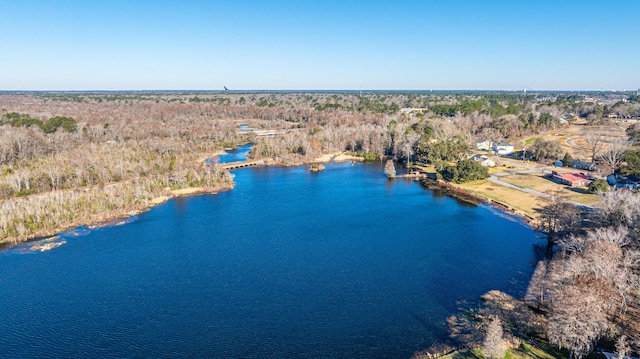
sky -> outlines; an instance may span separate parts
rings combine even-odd
[[[233,90],[511,90],[519,89],[558,90],[627,90],[640,88],[640,0],[503,0],[414,0],[381,1],[337,0],[210,0],[154,1],[140,0],[0,0],[0,90],[222,90],[224,85]]]

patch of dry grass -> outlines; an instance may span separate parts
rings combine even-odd
[[[470,192],[506,205],[531,217],[537,218],[538,214],[535,209],[541,207],[540,197],[490,182],[486,180],[481,181],[476,181],[458,185],[460,187]]]
[[[517,349],[512,349],[507,352],[505,358],[514,359],[565,359],[569,358],[568,352],[565,350],[561,350],[545,341],[539,341],[536,346],[525,344],[520,345]],[[441,359],[480,359],[484,358],[480,349],[464,349],[441,357]],[[593,353],[586,358],[598,358],[597,354]]]
[[[489,169],[489,174],[494,174],[506,172],[520,171],[524,171],[528,169],[524,167],[520,167],[509,165],[505,165],[507,166],[498,166],[490,168]]]
[[[502,177],[501,180],[518,186],[532,189],[541,192],[552,192],[559,191],[568,199],[577,202],[589,205],[592,205],[596,203],[597,197],[593,194],[589,193],[586,187],[570,187],[556,183],[544,178],[540,174],[529,173],[525,174],[518,174]]]

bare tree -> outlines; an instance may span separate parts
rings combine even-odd
[[[596,131],[592,131],[583,136],[584,141],[587,143],[590,152],[591,158],[591,162],[595,162],[598,157],[601,153],[605,144],[605,136],[601,133]]]
[[[547,274],[547,266],[545,261],[541,259],[538,263],[533,274],[528,286],[526,294],[524,299],[528,302],[537,304],[538,308],[545,303],[545,278]]]
[[[608,191],[606,192],[597,194],[599,198],[598,205],[599,210],[594,213],[596,222],[606,225],[613,226],[622,225],[633,229],[637,228],[638,222],[640,218],[640,194],[629,191]]]
[[[573,284],[563,286],[561,291],[557,293],[554,301],[553,310],[549,318],[548,333],[549,340],[560,347],[569,349],[573,358],[581,358],[591,351],[596,340],[604,334],[608,328],[607,314],[600,294],[604,289],[593,286],[586,286]]]
[[[384,174],[390,179],[394,178],[396,175],[396,171],[395,166],[393,160],[387,160],[385,164],[384,170]]]
[[[629,142],[623,139],[618,139],[609,143],[607,147],[602,151],[598,157],[599,161],[607,165],[614,171],[618,169],[622,161],[623,156],[626,151],[630,148]]]
[[[572,232],[578,228],[581,222],[581,212],[578,207],[566,201],[559,192],[551,192],[549,197],[541,199],[543,203],[542,208],[539,210],[540,216],[536,224],[536,229],[547,235],[547,244],[549,249],[556,245],[559,239]]]
[[[506,355],[507,348],[505,340],[503,336],[503,330],[501,322],[498,317],[494,316],[488,324],[485,336],[483,343],[483,352],[486,357],[494,359],[502,358]]]
[[[631,349],[629,345],[629,341],[627,336],[625,335],[621,335],[616,342],[616,355],[617,353],[619,359],[625,359],[630,353]]]
[[[600,241],[614,244],[622,248],[626,246],[630,243],[629,232],[628,228],[623,226],[619,226],[617,227],[610,227],[596,228],[588,232],[584,235],[571,234],[558,240],[558,246],[563,250],[570,253],[579,253],[584,251],[591,242]]]

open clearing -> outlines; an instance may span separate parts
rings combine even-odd
[[[463,184],[457,186],[470,192],[489,199],[499,202],[525,214],[530,217],[537,218],[538,214],[535,209],[540,208],[542,205],[541,198],[535,195],[526,193],[510,188],[490,182],[486,180],[476,181]]]
[[[533,189],[542,192],[553,192],[560,191],[565,198],[577,202],[589,205],[595,205],[597,198],[594,194],[589,193],[587,187],[570,187],[553,182],[543,177],[539,174],[527,173],[529,174],[517,174],[501,177],[502,181],[522,187]]]

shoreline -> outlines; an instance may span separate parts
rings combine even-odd
[[[456,198],[475,204],[485,203],[499,210],[520,218],[529,226],[536,220],[532,217],[523,212],[512,207],[507,204],[496,201],[490,198],[486,198],[462,188],[458,187],[453,184],[440,180],[429,180],[434,183],[434,187],[438,188],[450,196]]]
[[[417,179],[423,182],[430,190],[439,190],[451,197],[458,199],[477,205],[483,203],[488,205],[496,209],[514,216],[520,219],[529,226],[537,219],[505,203],[500,202],[493,199],[476,194],[459,187],[454,184],[441,180],[430,179],[428,176],[419,176],[408,174],[396,177],[413,180]],[[288,167],[289,166],[305,166],[320,163],[328,163],[332,161],[339,163],[347,161],[355,161],[364,162],[364,158],[347,154],[348,151],[343,151],[323,155],[311,161],[302,161],[298,163],[289,164],[278,161],[271,162],[267,161],[266,166],[272,165]]]
[[[75,222],[53,229],[40,231],[31,235],[23,237],[9,237],[0,242],[0,250],[54,237],[69,230],[85,226],[92,229],[101,228],[124,224],[128,218],[150,210],[154,207],[164,203],[173,198],[207,194],[216,194],[222,191],[231,190],[235,187],[235,183],[231,185],[221,185],[213,187],[193,187],[175,190],[167,190],[165,195],[151,199],[147,205],[138,209],[122,210],[118,212],[86,221]],[[453,184],[440,180],[434,180],[426,178],[418,178],[425,184],[428,189],[441,191],[450,197],[465,201],[476,205],[485,203],[501,211],[514,215],[530,225],[535,219],[524,213],[515,209],[508,205],[470,192]],[[296,161],[289,163],[281,161],[267,161],[261,166],[280,166],[284,167],[305,166],[320,163],[328,163],[332,161],[339,163],[350,161],[364,162],[364,158],[348,154],[344,151],[322,155],[312,160]]]
[[[154,207],[164,203],[173,198],[198,195],[203,194],[216,194],[222,191],[231,190],[235,187],[235,183],[231,185],[221,185],[209,188],[205,187],[193,187],[175,190],[171,190],[167,188],[165,194],[151,199],[146,206],[140,208],[124,209],[102,216],[97,216],[88,220],[73,222],[62,225],[54,229],[41,230],[31,234],[22,236],[4,238],[0,243],[0,250],[4,250],[10,248],[26,244],[50,239],[70,230],[85,226],[91,229],[101,228],[123,224],[126,219],[147,211]],[[316,163],[327,163],[333,160],[337,162],[344,162],[348,160],[357,161],[362,161],[364,158],[346,154],[346,151],[342,151],[323,155],[314,159],[290,163],[266,158],[263,166],[281,166],[285,167],[294,166],[305,166]],[[215,152],[213,156],[224,154],[227,150],[220,150]]]
[[[151,199],[147,205],[141,208],[137,209],[122,210],[116,213],[110,214],[89,220],[70,223],[54,229],[39,231],[31,235],[23,237],[9,237],[0,242],[0,251],[22,245],[27,245],[31,242],[35,242],[50,239],[70,230],[85,226],[91,229],[96,229],[119,225],[126,223],[127,218],[141,214],[173,198],[199,195],[204,194],[216,194],[224,191],[233,189],[235,184],[230,185],[220,185],[213,187],[194,187],[176,190],[168,190],[166,194],[155,198]]]

